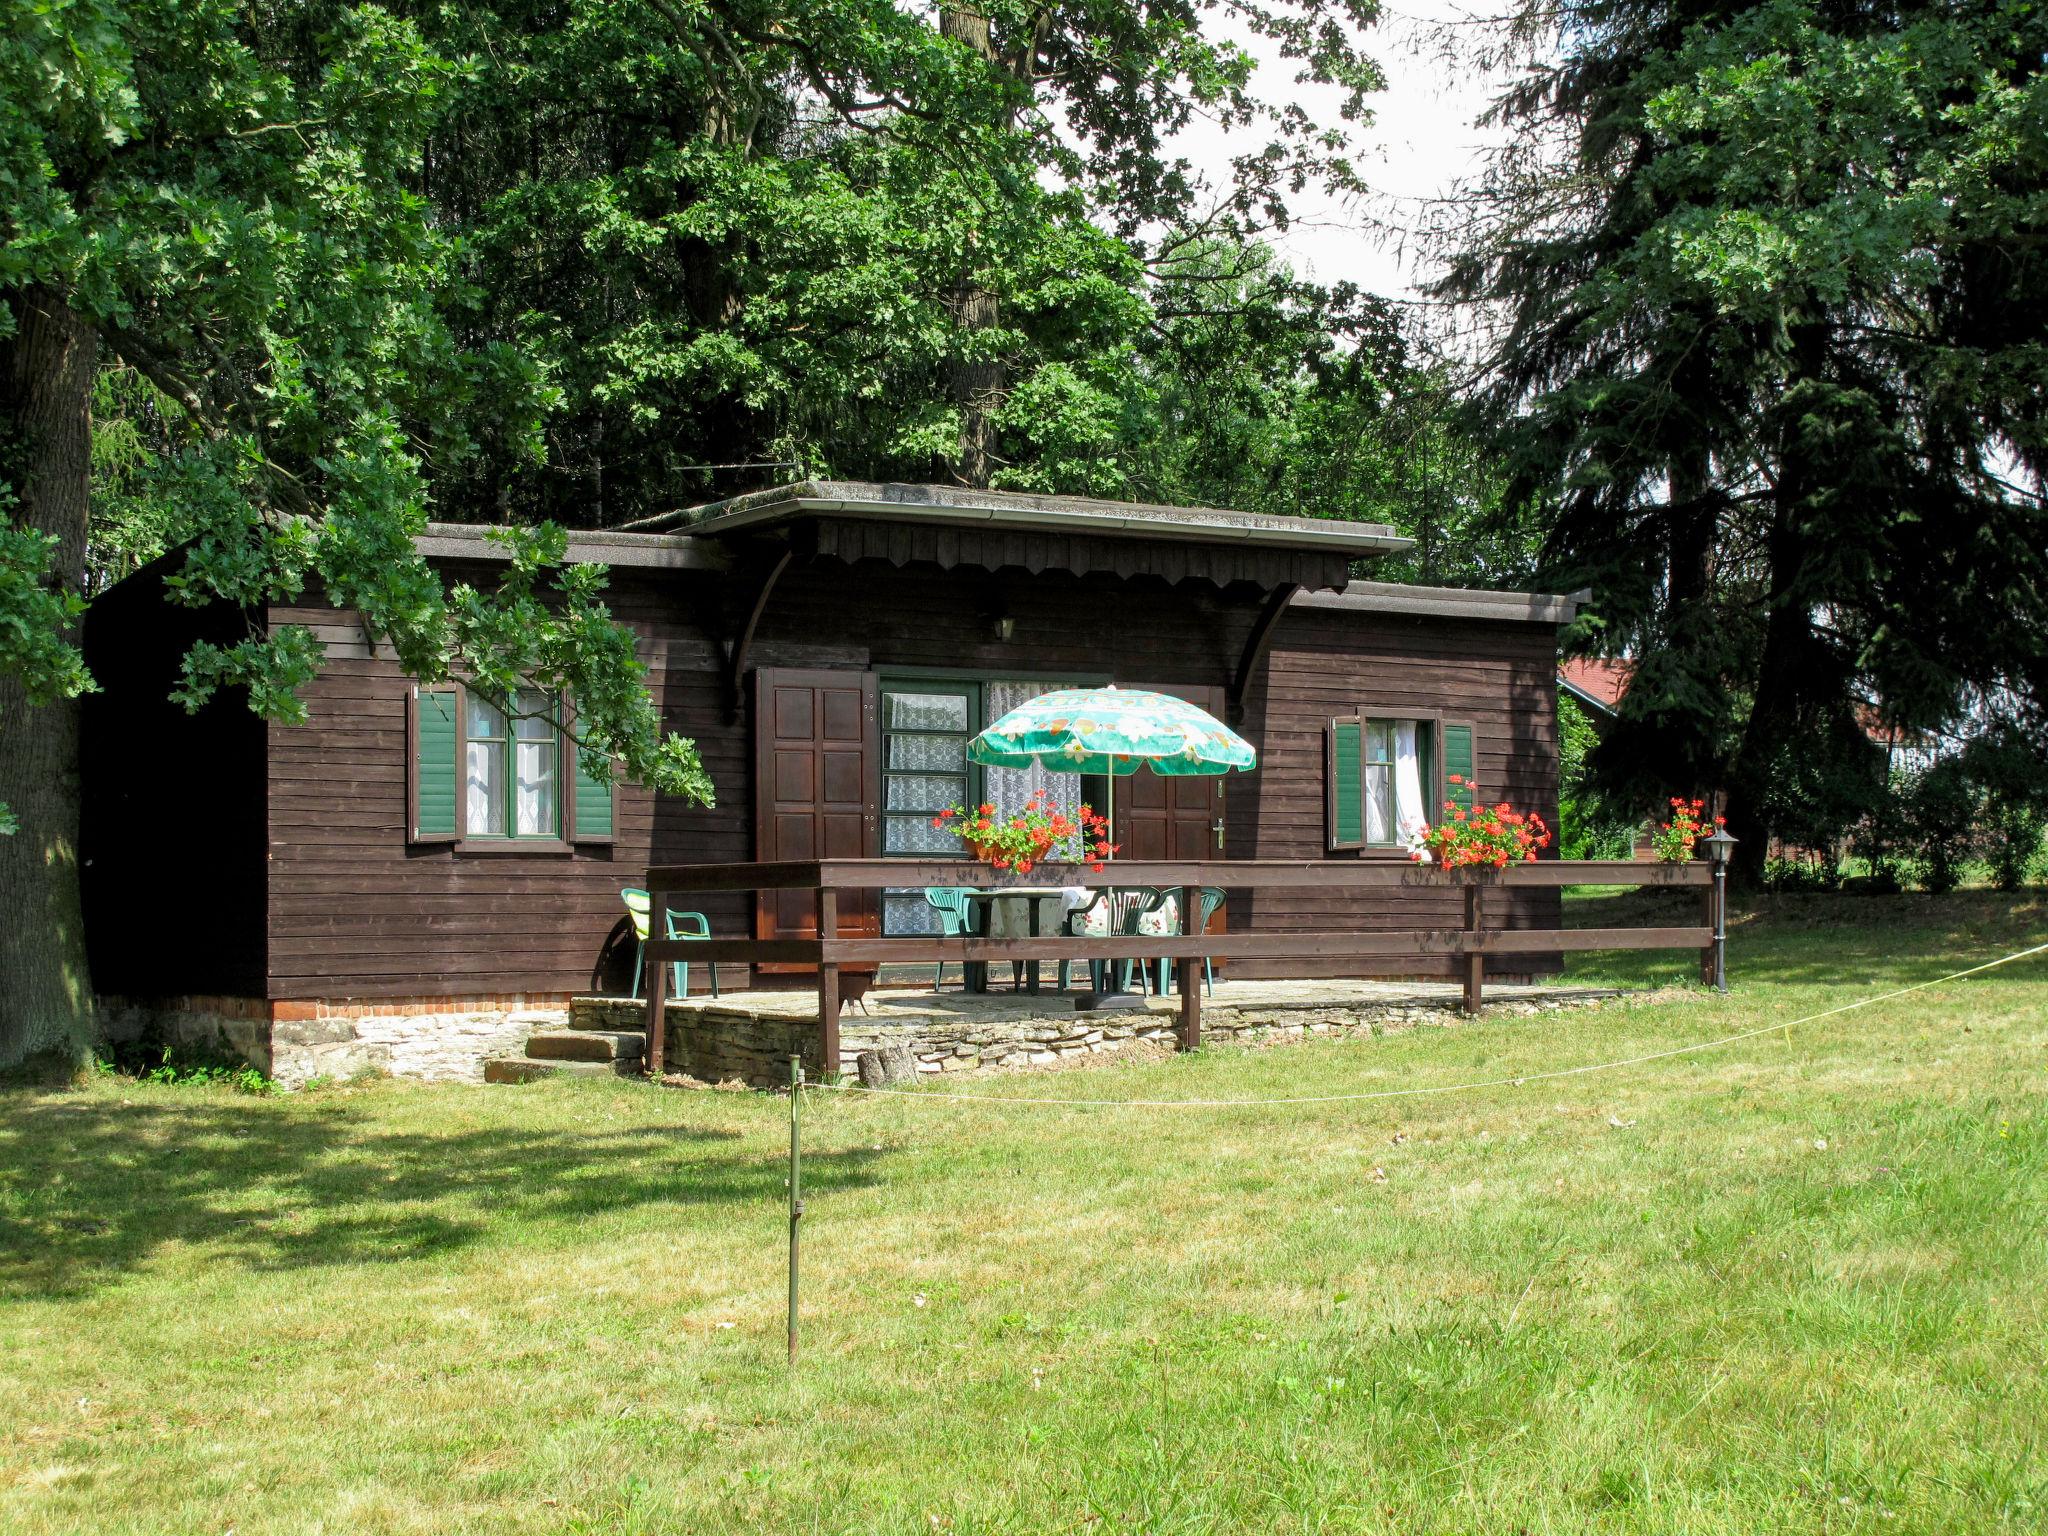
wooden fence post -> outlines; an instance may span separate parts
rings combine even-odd
[[[1180,991],[1180,1049],[1190,1051],[1201,1046],[1201,961],[1195,957],[1181,957],[1176,966]],[[1179,926],[1184,937],[1200,932],[1203,888],[1192,885],[1183,887],[1180,894],[1181,919]]]
[[[1464,958],[1462,1011],[1469,1015],[1477,1015],[1482,1007],[1484,955],[1469,949]],[[1477,935],[1480,931],[1483,914],[1484,888],[1475,882],[1466,885],[1464,892],[1464,930],[1469,935]]]
[[[668,960],[656,961],[647,973],[648,992],[643,1053],[643,1068],[648,1076],[658,1078],[663,1074],[665,1057],[666,995],[670,972]],[[650,893],[650,911],[648,927],[650,942],[659,934],[666,934],[665,919],[658,927],[654,914],[664,912],[665,893]]]
[[[819,976],[820,993],[819,1014],[821,1049],[820,1080],[836,1078],[840,1071],[840,968],[837,962],[821,962]],[[817,933],[822,942],[838,938],[838,891],[821,885],[816,896]]]

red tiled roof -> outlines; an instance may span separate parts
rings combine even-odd
[[[1559,669],[1560,680],[1612,712],[1626,692],[1632,673],[1631,665],[1628,661],[1591,658],[1576,658],[1561,662]]]

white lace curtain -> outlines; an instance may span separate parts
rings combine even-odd
[[[1071,808],[1080,798],[1080,775],[1055,771],[1036,763],[1028,768],[987,768],[984,775],[985,799],[996,806],[1001,817],[1020,812],[1034,793],[1043,790],[1055,803]],[[1023,681],[997,681],[984,684],[984,727],[1032,699],[1057,690],[1058,684]]]
[[[1366,767],[1366,834],[1369,844],[1404,843],[1429,821],[1430,808],[1424,796],[1419,725],[1414,719],[1388,722],[1372,721],[1367,728],[1368,761]]]
[[[1070,806],[1079,799],[1080,776],[1033,766],[1025,769],[985,768],[983,798],[996,806],[1000,817],[1020,811],[1034,792],[1043,789],[1055,802]],[[885,931],[892,935],[938,933],[940,921],[925,899],[922,888],[890,889],[884,893]],[[960,749],[958,738],[904,736],[891,739],[891,767],[940,767],[953,768]],[[960,843],[952,833],[931,828],[925,817],[891,819],[892,839],[888,852],[920,851],[944,857],[958,856]],[[980,730],[1016,707],[1059,686],[1047,683],[999,681],[983,685],[983,719],[970,723],[972,732]],[[926,762],[916,754],[932,754],[932,761]]]

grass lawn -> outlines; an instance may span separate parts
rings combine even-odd
[[[1419,1099],[1206,1111],[1013,1107],[823,1096],[806,1101],[805,1362],[783,1367],[785,1102],[606,1082],[467,1089],[371,1082],[270,1099],[104,1078],[77,1092],[0,1094],[0,1528],[10,1532],[1387,1532],[2042,1532],[2048,1516],[2048,956],[1731,1048],[1599,1075]],[[1947,898],[1780,898],[1741,915],[1728,1000],[1687,992],[1590,1012],[996,1082],[972,1091],[1122,1097],[1316,1095],[1491,1078],[1648,1052],[1818,1011],[2048,938],[2048,900],[1973,892]],[[1589,957],[1575,974],[1657,982],[1697,973],[1691,956]]]

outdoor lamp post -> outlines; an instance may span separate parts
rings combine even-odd
[[[1726,916],[1726,884],[1728,868],[1737,839],[1727,833],[1724,826],[1717,825],[1713,833],[1702,841],[1712,865],[1712,929],[1711,974],[1707,979],[1715,990],[1724,994],[1728,991],[1725,964]]]

